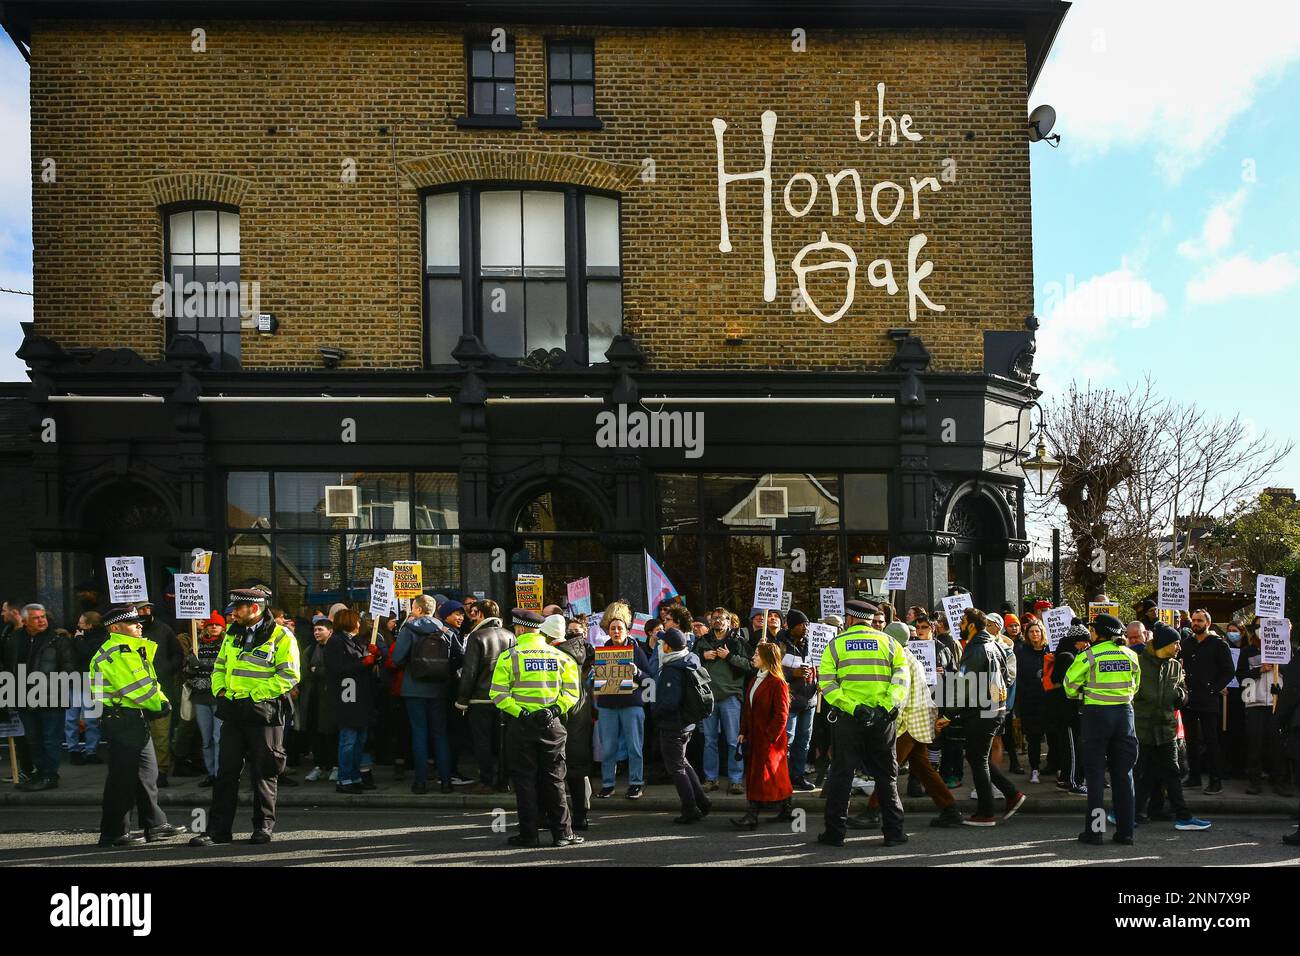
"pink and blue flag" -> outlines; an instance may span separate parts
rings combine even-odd
[[[653,615],[657,614],[660,603],[679,594],[677,590],[657,562],[647,552],[645,554],[645,566],[646,588],[649,613]]]

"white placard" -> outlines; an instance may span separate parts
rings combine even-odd
[[[1261,619],[1259,629],[1261,644],[1261,663],[1285,665],[1291,662],[1290,622],[1283,618],[1272,618],[1270,619]]]
[[[142,556],[105,557],[111,603],[143,603],[148,601],[147,587],[144,560]]]
[[[1159,570],[1158,595],[1157,607],[1162,609],[1190,611],[1190,569],[1163,565]]]
[[[973,602],[970,593],[963,593],[943,598],[942,605],[953,637],[957,639],[961,638],[961,621],[964,610],[973,607]]]
[[[1255,615],[1261,618],[1268,619],[1280,619],[1285,617],[1285,597],[1286,581],[1284,577],[1261,574],[1257,576]]]
[[[174,575],[176,618],[180,620],[207,620],[211,614],[209,590],[209,577],[205,574],[185,574],[179,573]]]
[[[392,570],[380,567],[374,568],[370,596],[369,614],[373,618],[387,617],[394,614],[396,605],[395,584],[395,576]]]
[[[824,618],[831,615],[836,615],[842,619],[844,615],[844,590],[840,588],[820,588],[820,594],[821,612],[820,617]]]
[[[792,604],[792,592],[788,591],[782,591],[782,604],[781,608],[782,614],[788,614]]]
[[[934,686],[937,681],[937,665],[936,646],[934,640],[910,640],[907,645],[910,652],[914,654],[925,668],[927,685]]]
[[[885,587],[887,591],[906,590],[910,561],[910,556],[896,556],[891,559],[885,579]]]
[[[827,646],[837,636],[837,630],[834,626],[815,623],[809,623],[807,629],[808,657],[810,666],[818,667]]]
[[[1068,632],[1072,621],[1077,616],[1069,605],[1045,610],[1042,615],[1044,626],[1047,632],[1048,650],[1053,651]]]
[[[767,610],[780,610],[782,606],[782,598],[784,578],[784,569],[778,568],[765,568],[759,567],[757,571],[754,598],[751,606]]]

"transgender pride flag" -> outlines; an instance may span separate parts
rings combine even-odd
[[[657,614],[660,603],[668,599],[678,595],[678,591],[655,560],[645,551],[645,568],[646,588],[649,614],[653,616]]]

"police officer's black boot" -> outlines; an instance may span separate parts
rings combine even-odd
[[[752,830],[757,828],[760,823],[758,813],[759,805],[752,801],[748,803],[748,809],[745,815],[741,818],[732,818],[731,823],[735,826],[744,829],[748,829]]]

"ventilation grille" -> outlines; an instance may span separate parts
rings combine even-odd
[[[355,486],[327,486],[325,490],[326,517],[337,517],[356,518],[359,514],[359,489]]]
[[[771,486],[757,488],[757,518],[788,518],[787,489],[783,486]]]

